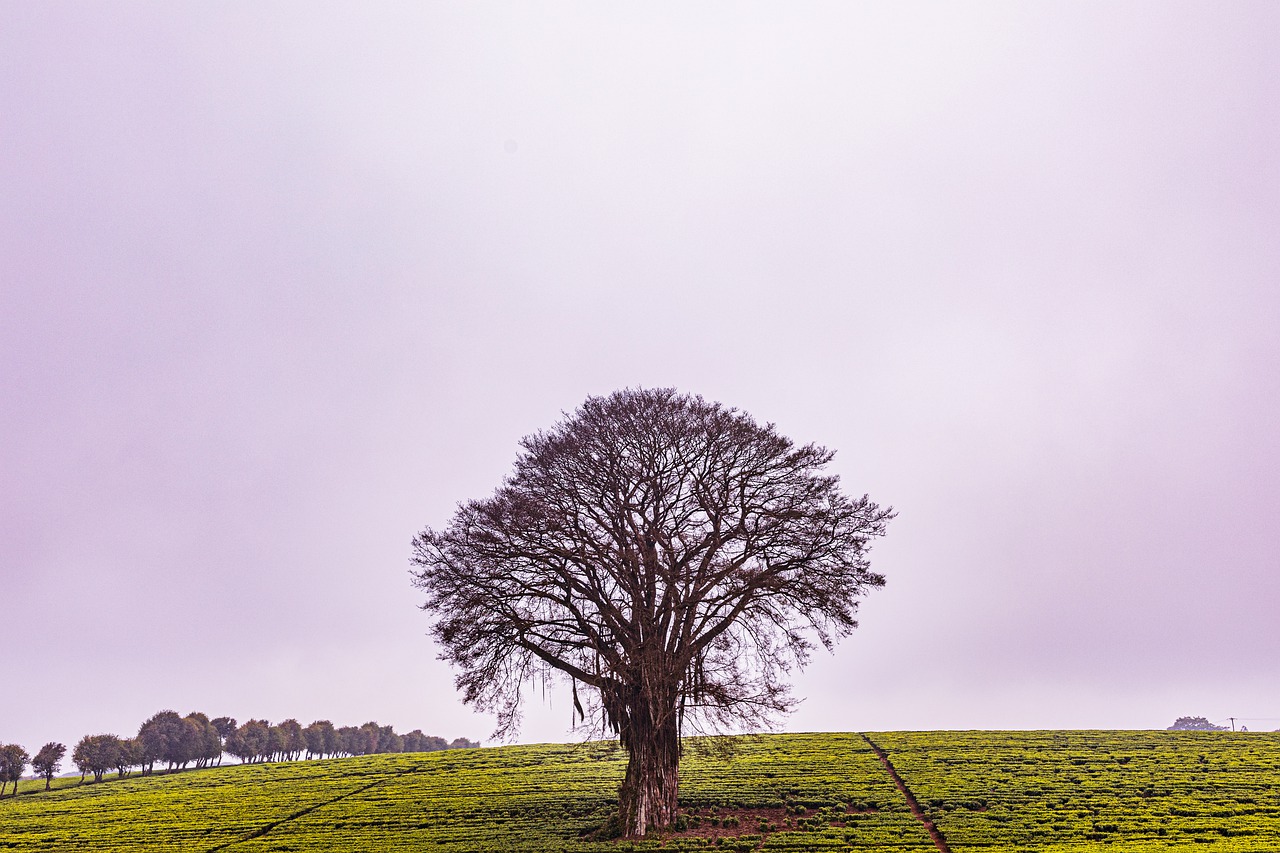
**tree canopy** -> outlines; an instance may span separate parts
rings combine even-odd
[[[45,779],[46,783],[45,790],[49,790],[52,778],[60,771],[61,761],[67,751],[65,745],[55,742],[48,742],[40,749],[31,761],[32,768],[39,776]]]
[[[617,733],[630,755],[620,803],[624,828],[635,836],[675,819],[681,733],[759,725],[793,706],[785,675],[805,663],[816,642],[829,648],[855,628],[859,598],[885,581],[870,569],[867,552],[894,514],[867,499],[846,497],[835,475],[824,472],[835,454],[816,444],[799,445],[741,411],[667,389],[627,390],[591,399],[551,429],[525,437],[513,472],[491,497],[463,503],[445,528],[426,528],[413,540],[414,583],[427,594],[423,608],[434,616],[433,635],[457,670],[456,682],[466,702],[497,715],[499,737],[518,727],[522,688],[532,679],[565,676],[578,713]]]
[[[95,781],[101,781],[106,772],[120,767],[127,754],[127,749],[124,742],[118,736],[110,734],[84,736],[73,750],[73,760],[81,771],[82,777],[87,772],[93,774]]]
[[[0,747],[0,796],[3,796],[7,781],[12,781],[14,785],[14,797],[17,793],[17,785],[29,760],[29,754],[20,746],[16,744],[9,744]]]
[[[305,749],[308,758],[394,752],[416,752],[479,747],[479,743],[460,737],[451,742],[439,737],[426,735],[418,728],[404,735],[373,721],[336,730],[330,721],[317,721],[304,729],[296,719],[286,719],[275,726],[264,720],[250,720],[240,727],[232,717],[209,718],[205,713],[193,712],[184,717],[168,709],[155,714],[143,723],[136,738],[121,738],[113,734],[85,735],[75,746],[70,757],[81,775],[81,785],[91,772],[96,783],[113,769],[120,778],[128,776],[133,768],[141,767],[144,775],[151,773],[155,760],[168,762],[170,771],[185,769],[193,761],[196,768],[208,767],[226,751],[247,763],[296,760]],[[68,750],[62,743],[47,742],[32,759],[17,743],[0,747],[0,797],[13,780],[15,796],[18,781],[28,761],[37,775],[45,779],[45,790],[49,790]]]
[[[1225,731],[1229,727],[1214,724],[1202,716],[1183,716],[1178,718],[1168,730],[1173,731]]]

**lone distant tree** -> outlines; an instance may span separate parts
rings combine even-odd
[[[1173,725],[1168,728],[1169,731],[1226,731],[1228,726],[1215,725],[1202,716],[1184,716],[1176,719]]]
[[[46,791],[50,790],[51,780],[59,772],[61,762],[66,752],[66,746],[56,742],[49,742],[44,745],[31,760],[31,767],[37,775],[44,778],[46,782]]]
[[[626,390],[590,399],[550,430],[525,437],[513,472],[490,498],[464,503],[444,529],[425,528],[414,540],[415,585],[427,594],[423,608],[434,617],[433,635],[453,665],[465,701],[498,716],[497,737],[511,734],[518,725],[522,684],[558,673],[568,680],[574,709],[615,731],[630,755],[620,793],[621,826],[633,836],[670,824],[676,818],[682,731],[725,730],[730,724],[756,726],[793,707],[785,675],[806,662],[815,640],[828,648],[856,627],[855,613],[862,594],[883,585],[883,577],[870,571],[867,551],[895,513],[867,500],[843,495],[836,476],[823,472],[835,454],[815,444],[799,445],[743,412],[665,389]]]

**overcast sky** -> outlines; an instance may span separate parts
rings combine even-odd
[[[0,740],[28,747],[102,731],[127,735],[157,709],[357,724],[370,719],[450,737],[487,738],[495,720],[461,706],[408,576],[411,536],[446,521],[458,501],[488,495],[515,461],[518,441],[594,395],[629,386],[672,386],[741,408],[796,439],[829,445],[846,488],[900,511],[871,560],[889,582],[865,600],[860,630],[795,680],[804,703],[787,730],[1167,726],[1180,714],[1280,719],[1280,50],[1280,5],[1272,3],[801,4],[33,3],[0,3]],[[566,698],[532,693],[523,741],[571,739]]]

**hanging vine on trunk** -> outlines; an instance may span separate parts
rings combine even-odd
[[[427,594],[423,609],[434,615],[433,635],[457,670],[456,682],[466,702],[498,715],[497,738],[513,733],[518,723],[522,684],[558,672],[568,677],[576,719],[597,719],[619,739],[629,756],[619,804],[624,828],[633,836],[670,824],[677,815],[682,734],[761,725],[793,706],[784,675],[806,662],[815,641],[828,648],[852,630],[860,597],[884,583],[866,559],[871,540],[884,534],[893,511],[841,493],[838,477],[823,472],[835,454],[815,444],[798,445],[744,413],[670,390],[626,390],[591,399],[553,428],[524,438],[514,472],[490,498],[466,502],[443,529],[426,528],[413,541],[414,584]]]

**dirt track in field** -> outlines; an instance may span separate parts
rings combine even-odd
[[[936,847],[943,853],[952,853],[943,835],[923,809],[915,796],[898,773],[889,758],[888,754],[867,735],[861,735],[875,753],[899,790],[904,796],[913,815],[919,820],[928,832]]]

